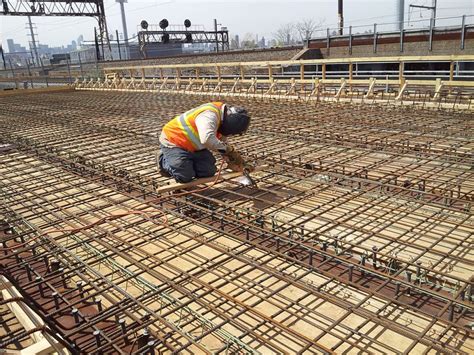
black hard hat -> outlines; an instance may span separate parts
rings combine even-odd
[[[241,134],[245,132],[248,128],[250,124],[250,116],[246,113],[232,113],[225,115],[223,121],[218,130],[218,132],[225,136]]]

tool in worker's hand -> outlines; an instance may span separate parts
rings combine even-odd
[[[254,187],[256,188],[257,186],[256,182],[254,180],[250,175],[250,169],[248,168],[244,168],[243,173],[243,178],[238,181],[242,184],[242,185]]]
[[[227,163],[227,167],[231,170],[235,172],[242,172],[243,176],[238,179],[239,183],[245,186],[257,187],[257,185],[253,179],[251,178],[250,173],[256,169],[253,166],[245,162],[240,153],[236,151],[234,147],[229,144],[226,149],[226,153],[222,156]]]

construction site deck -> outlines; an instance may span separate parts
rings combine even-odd
[[[8,353],[235,354],[474,354],[474,302],[473,249],[474,158],[472,81],[455,81],[454,59],[446,80],[418,81],[400,77],[391,79],[357,78],[350,60],[346,78],[327,78],[327,63],[319,62],[199,64],[120,68],[107,67],[102,78],[80,78],[71,86],[0,93],[0,323],[0,347]],[[219,179],[181,191],[170,188],[175,181],[159,174],[156,160],[162,126],[176,115],[210,100],[245,107],[253,118],[247,134],[229,138],[246,160],[259,168],[251,174],[257,186],[246,186],[229,172],[218,156]],[[312,65],[318,65],[324,77],[316,80],[304,72]],[[295,78],[277,70],[297,65]]]

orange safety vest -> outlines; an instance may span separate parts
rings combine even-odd
[[[199,136],[195,121],[197,116],[204,111],[210,110],[216,113],[218,117],[218,126],[220,126],[222,117],[223,115],[224,103],[220,102],[211,102],[190,110],[180,115],[176,116],[163,127],[163,131],[168,141],[181,148],[191,152],[197,151],[201,145]],[[221,139],[221,134],[216,133],[217,138]]]

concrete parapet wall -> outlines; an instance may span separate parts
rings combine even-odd
[[[467,39],[465,45],[465,49],[461,50],[459,41],[440,41],[433,42],[433,46],[432,51],[429,50],[428,43],[410,42],[404,43],[404,51],[400,52],[400,43],[381,44],[377,45],[377,52],[373,54],[373,45],[352,46],[352,54],[350,54],[349,47],[333,47],[328,50],[327,48],[320,48],[324,58],[364,57],[369,55],[378,57],[387,56],[412,55],[422,56],[439,55],[451,55],[474,54],[474,39]]]
[[[308,46],[312,50],[320,50],[324,58],[343,58],[347,57],[386,56],[412,55],[421,56],[444,55],[470,55],[474,54],[474,32],[470,28],[465,30],[464,41],[464,47],[462,48],[462,30],[440,31],[434,31],[432,35],[432,44],[430,49],[430,31],[406,32],[403,37],[403,51],[400,42],[400,33],[380,34],[375,38],[373,34],[359,35],[352,35],[352,41],[350,36],[337,37],[329,39],[329,49],[327,39],[323,38],[310,40]],[[374,53],[374,39],[376,42],[376,50]],[[352,43],[352,52],[350,48]]]

